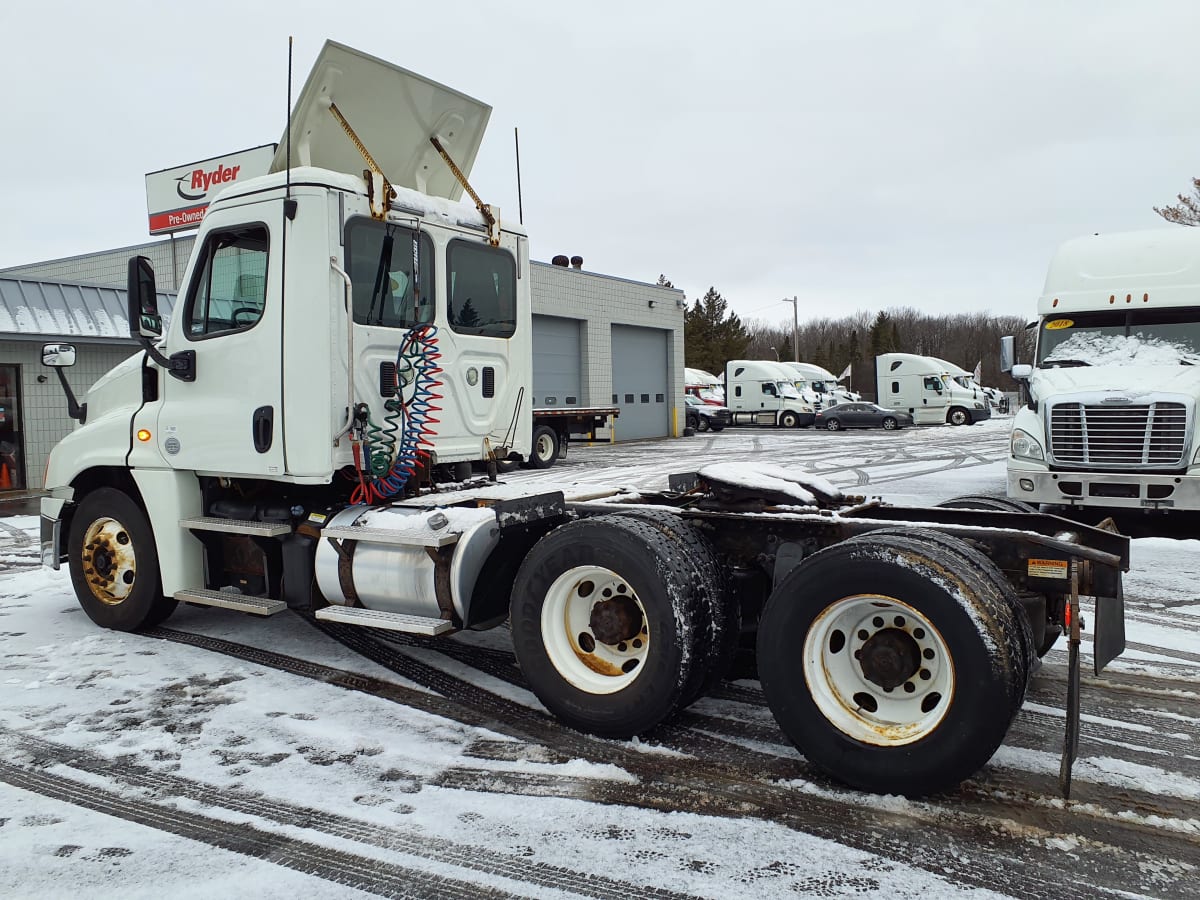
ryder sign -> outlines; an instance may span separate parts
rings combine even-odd
[[[207,160],[150,173],[145,176],[149,227],[150,234],[162,234],[198,227],[209,204],[222,189],[235,182],[267,174],[277,148],[275,144],[268,144],[250,149]]]

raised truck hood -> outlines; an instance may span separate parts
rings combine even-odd
[[[360,177],[367,163],[328,107],[335,103],[391,184],[456,201],[464,190],[428,139],[436,135],[465,176],[469,177],[490,116],[491,107],[464,94],[392,64],[332,41],[326,41],[296,102],[291,121],[291,166],[313,166]],[[285,129],[270,171],[283,172],[288,166],[288,135]]]

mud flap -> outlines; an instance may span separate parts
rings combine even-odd
[[[1095,674],[1099,675],[1108,663],[1124,652],[1125,646],[1125,634],[1123,588],[1119,579],[1117,585],[1117,593],[1115,597],[1096,597],[1095,627],[1093,647],[1094,669]]]

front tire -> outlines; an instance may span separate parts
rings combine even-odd
[[[841,430],[841,425],[838,419],[831,418],[826,421],[825,427],[828,431],[835,432]]]
[[[966,409],[959,407],[954,407],[948,412],[947,420],[951,425],[960,426],[970,424],[970,416]]]
[[[979,769],[1001,744],[1015,712],[1016,681],[1027,678],[1026,662],[1017,635],[1016,613],[987,581],[971,569],[961,556],[920,537],[891,534],[885,536],[863,535],[822,550],[791,571],[771,594],[759,625],[758,671],[766,699],[781,728],[810,761],[837,779],[864,790],[917,796],[952,788]]]
[[[702,583],[706,569],[696,565],[663,521],[645,521],[636,516],[605,515],[567,523],[540,540],[524,560],[513,585],[510,615],[514,649],[521,668],[533,692],[556,718],[579,730],[611,738],[629,738],[651,729],[697,697],[720,645],[702,619],[712,622],[713,585]]]
[[[898,427],[898,423],[896,419],[891,417],[885,417],[882,421],[881,425],[884,430],[894,430]]]
[[[799,418],[796,413],[789,411],[784,411],[779,418],[779,426],[785,428],[797,428],[799,425]]]
[[[698,414],[697,419],[696,430],[701,433],[706,432],[710,430],[710,424],[708,419],[706,416]]]
[[[559,436],[554,429],[543,425],[534,429],[533,444],[528,463],[529,467],[536,469],[546,469],[554,465],[559,453]]]
[[[106,628],[127,632],[159,624],[175,611],[177,600],[162,596],[159,566],[153,533],[145,513],[135,501],[117,489],[105,487],[94,490],[83,498],[73,516],[68,541],[69,568],[75,592],[82,608],[96,624]]]

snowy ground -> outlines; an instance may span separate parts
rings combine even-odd
[[[1137,539],[1126,587],[1129,650],[1102,678],[1084,678],[1084,719],[1074,798],[1065,804],[1057,795],[1065,654],[1052,650],[1005,744],[988,767],[954,794],[919,802],[849,792],[813,773],[781,736],[753,681],[728,682],[651,742],[603,742],[565,731],[547,719],[519,679],[505,630],[435,642],[404,639],[360,644],[369,659],[289,613],[265,620],[187,606],[149,636],[98,631],[77,607],[65,574],[37,569],[35,517],[0,518],[0,895],[18,897],[99,896],[507,896],[566,897],[987,896],[1196,895],[1200,862],[1200,639],[1200,543],[1170,535]],[[822,474],[845,489],[923,505],[963,493],[1002,494],[1007,420],[995,420],[975,427],[833,434],[748,429],[634,446],[573,447],[569,459],[545,473],[516,472],[512,483],[664,486],[666,472],[693,471],[705,462],[751,460]]]

